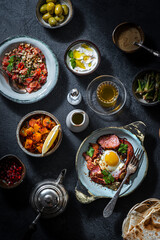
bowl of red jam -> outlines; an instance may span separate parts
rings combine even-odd
[[[14,155],[8,154],[10,155],[6,155],[0,159],[0,187],[8,189],[16,187],[22,182],[24,178],[26,173],[26,169],[24,165],[21,160]]]

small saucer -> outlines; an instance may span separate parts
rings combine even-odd
[[[91,82],[88,86],[86,92],[87,102],[89,106],[92,110],[98,114],[105,116],[110,116],[115,114],[119,112],[123,107],[126,101],[126,99],[127,95],[126,90],[122,82],[117,78],[113,76],[109,75],[101,75],[91,81]],[[111,107],[103,107],[99,102],[97,98],[97,88],[102,82],[106,82],[104,81],[109,81],[116,85],[119,91],[119,94],[116,101],[115,105]]]

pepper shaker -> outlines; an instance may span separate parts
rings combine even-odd
[[[73,89],[68,93],[67,98],[68,102],[72,105],[77,105],[81,102],[82,98],[81,93],[77,90],[79,89],[75,88]]]

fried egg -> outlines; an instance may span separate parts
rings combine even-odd
[[[115,177],[119,174],[121,169],[123,168],[125,164],[120,160],[119,156],[115,151],[111,150],[107,150],[105,151],[104,151],[99,162],[99,165],[102,170],[107,170]]]

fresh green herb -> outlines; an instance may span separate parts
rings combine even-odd
[[[70,58],[74,58],[73,55],[73,51],[71,50],[69,50],[68,55]]]
[[[68,55],[70,58],[71,65],[73,69],[76,67],[76,60],[73,55],[73,51],[71,50],[69,50]]]
[[[12,70],[14,65],[15,55],[14,55],[12,56],[11,56],[8,62],[9,62],[9,66],[8,64],[7,69],[10,73]]]
[[[10,73],[13,68],[13,63],[11,63],[7,66],[7,69]]]
[[[27,75],[30,75],[31,69],[32,68],[28,68],[27,73]]]
[[[71,58],[70,60],[72,68],[74,69],[76,67],[76,63],[75,58]]]
[[[8,62],[11,63],[13,63],[15,59],[15,55],[14,55],[12,56],[11,56]]]
[[[152,72],[151,73],[147,73],[142,76],[142,77],[137,80],[137,89],[136,89],[135,93],[139,95],[145,100],[149,102],[154,101],[160,100],[159,94],[160,84],[160,73]]]
[[[122,153],[126,153],[128,148],[128,145],[126,144],[122,144],[124,143],[120,144],[118,151],[118,152]]]
[[[90,146],[88,151],[85,153],[89,156],[92,157],[94,153],[94,149]]]
[[[105,169],[105,170],[102,171],[103,177],[104,181],[105,179],[106,184],[109,184],[114,182],[115,180],[115,179],[110,172]]]

